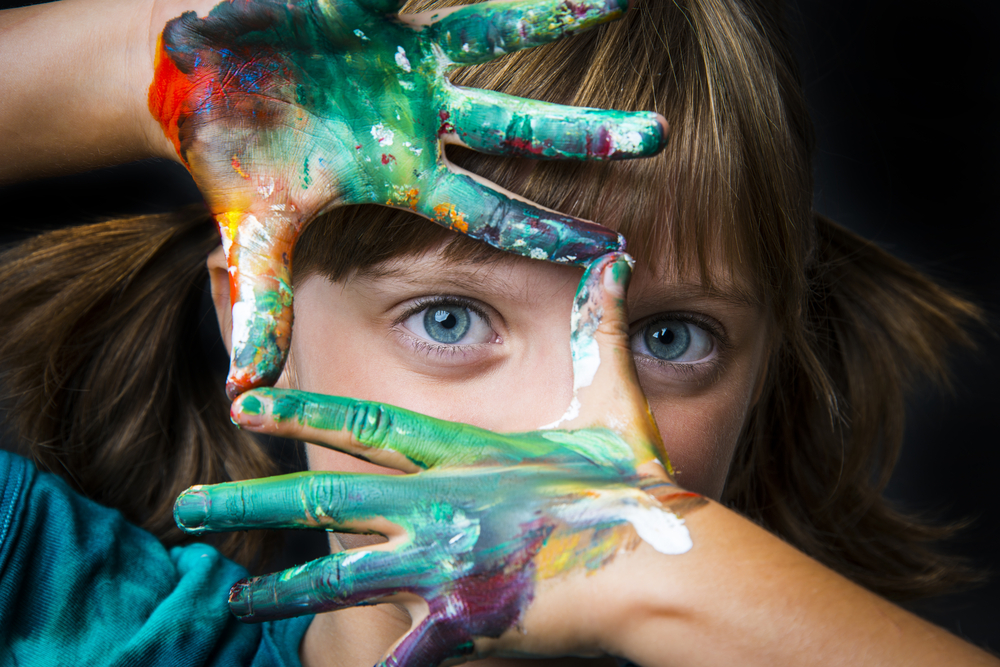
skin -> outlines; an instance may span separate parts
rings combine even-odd
[[[446,74],[457,66],[485,62],[512,51],[539,45],[622,16],[628,4],[620,0],[531,0],[493,3],[421,15],[397,16],[398,2],[350,0],[280,3],[269,0],[238,0],[219,4],[204,18],[191,11],[169,21],[158,42],[148,107],[205,196],[218,223],[229,264],[232,284],[234,343],[227,389],[230,395],[277,380],[289,346],[292,312],[292,247],[301,229],[319,213],[337,206],[373,203],[412,210],[449,228],[508,251],[563,263],[583,263],[623,245],[617,234],[597,225],[540,208],[448,163],[443,146],[457,143],[487,153],[550,159],[622,159],[652,155],[664,146],[665,124],[656,113],[629,113],[567,107],[450,85]]]

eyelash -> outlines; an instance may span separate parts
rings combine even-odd
[[[502,342],[494,327],[493,320],[480,303],[472,299],[458,296],[447,295],[422,297],[415,300],[410,307],[394,320],[393,328],[402,334],[415,351],[429,356],[433,355],[450,357],[463,356],[484,345],[483,343],[468,345],[447,345],[435,343],[421,338],[403,326],[403,322],[415,315],[432,307],[449,306],[466,308],[479,316],[494,333],[495,339],[485,344],[496,344]]]

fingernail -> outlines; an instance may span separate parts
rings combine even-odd
[[[252,592],[249,579],[243,579],[234,584],[230,590],[229,601],[229,605],[231,613],[242,620],[253,616],[252,601]]]
[[[603,273],[603,282],[606,293],[614,297],[624,298],[631,276],[634,261],[627,253],[621,253],[605,267]]]
[[[231,407],[230,415],[233,422],[238,426],[252,428],[259,427],[264,424],[267,411],[267,398],[263,399],[257,395],[252,394],[243,394],[234,401]]]
[[[175,523],[183,530],[187,532],[199,532],[204,528],[210,507],[210,502],[206,494],[197,487],[192,487],[180,495],[174,505],[174,515]]]

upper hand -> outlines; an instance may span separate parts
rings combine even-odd
[[[603,650],[600,638],[578,630],[595,613],[586,589],[570,586],[557,593],[559,583],[574,575],[600,573],[618,554],[634,549],[643,541],[660,553],[684,553],[692,542],[679,512],[704,501],[672,484],[658,432],[638,386],[628,342],[624,297],[630,269],[627,255],[611,254],[594,262],[583,276],[573,308],[574,404],[559,427],[519,434],[498,434],[467,425],[446,422],[382,404],[288,390],[260,389],[244,394],[233,405],[233,419],[245,427],[322,444],[410,474],[403,476],[315,472],[189,489],[178,499],[174,516],[187,532],[298,527],[383,534],[389,543],[334,554],[285,572],[237,583],[230,598],[231,610],[242,619],[258,621],[388,601],[406,604],[414,620],[413,628],[393,648],[385,664],[434,665],[448,659],[495,653],[510,655],[593,655]],[[532,614],[541,604],[550,611]]]
[[[539,208],[449,163],[443,150],[446,143],[462,144],[481,152],[548,159],[617,159],[652,155],[664,146],[666,124],[656,113],[629,113],[567,107],[451,85],[446,74],[456,66],[486,62],[508,52],[535,46],[621,16],[626,0],[526,0],[489,3],[400,17],[397,0],[235,0],[219,3],[205,19],[190,11],[166,24],[159,44],[148,104],[203,193],[220,226],[231,274],[233,309],[233,351],[227,388],[231,396],[278,378],[287,352],[291,327],[291,259],[293,243],[305,223],[334,206],[373,203],[407,209],[508,251],[556,261],[583,263],[623,245],[618,235],[600,226]]]

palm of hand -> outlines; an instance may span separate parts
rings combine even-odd
[[[190,489],[179,500],[174,512],[180,526],[189,532],[277,527],[317,527],[350,532],[379,532],[390,539],[387,545],[338,553],[283,573],[257,578],[235,585],[230,601],[232,611],[245,620],[262,620],[394,600],[410,605],[422,599],[426,612],[386,659],[386,664],[429,665],[489,649],[481,641],[509,636],[521,625],[542,584],[572,572],[600,570],[619,553],[644,541],[661,553],[683,553],[692,546],[687,530],[674,512],[693,498],[675,487],[657,459],[665,460],[657,431],[636,381],[624,332],[623,285],[628,273],[624,260],[613,255],[594,263],[585,275],[574,304],[574,372],[578,377],[601,360],[580,393],[579,413],[567,421],[564,429],[505,435],[439,420],[381,404],[295,391],[264,389],[245,394],[233,406],[234,419],[245,426],[320,443],[414,474],[393,477],[343,473],[309,473]],[[617,273],[620,295],[605,289],[607,275]],[[514,651],[522,633],[514,632]]]

